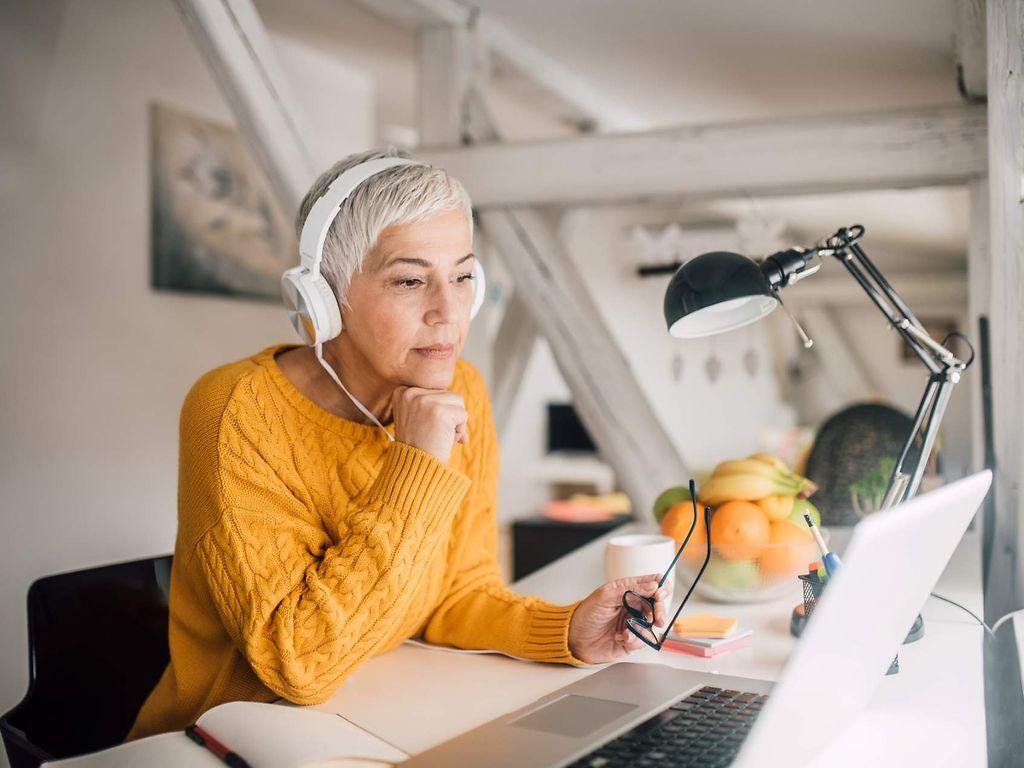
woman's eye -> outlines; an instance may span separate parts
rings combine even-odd
[[[418,278],[406,278],[395,281],[395,285],[401,287],[405,287],[409,288],[414,287],[418,284],[422,284],[422,280]]]
[[[475,276],[471,273],[466,273],[461,275],[457,278],[460,283],[473,280]]]

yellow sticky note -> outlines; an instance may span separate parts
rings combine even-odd
[[[673,629],[677,635],[684,637],[711,638],[726,638],[733,634],[738,623],[736,618],[721,617],[708,613],[685,616],[677,620],[673,625]]]

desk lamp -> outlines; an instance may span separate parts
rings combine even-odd
[[[861,224],[841,229],[821,244],[806,249],[796,248],[772,254],[759,262],[739,254],[727,252],[704,253],[683,265],[673,274],[664,298],[664,313],[669,333],[678,338],[695,338],[726,332],[757,321],[780,306],[789,314],[782,302],[780,291],[818,272],[825,257],[834,257],[843,265],[927,369],[929,376],[910,434],[892,473],[882,507],[887,508],[916,494],[953,388],[975,356],[969,338],[958,332],[949,333],[940,343],[934,340],[858,244],[865,231]],[[960,337],[972,352],[969,360],[963,362],[945,346],[953,336]],[[920,438],[921,450],[913,468],[904,466],[912,447]],[[810,348],[813,342],[790,314],[806,348]]]

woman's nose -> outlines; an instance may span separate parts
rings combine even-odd
[[[427,321],[431,323],[444,324],[457,322],[462,310],[463,298],[460,291],[460,285],[445,285],[438,286],[431,294],[430,304],[427,311]]]

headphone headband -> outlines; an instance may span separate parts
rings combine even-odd
[[[426,165],[411,159],[396,157],[386,157],[363,162],[343,172],[330,184],[325,192],[314,204],[307,215],[302,230],[299,243],[300,263],[315,275],[319,275],[325,241],[335,218],[344,202],[358,186],[371,177],[388,169],[408,165]]]
[[[317,347],[337,336],[342,330],[342,318],[338,301],[327,281],[320,272],[325,242],[333,222],[344,202],[359,185],[374,175],[395,167],[410,165],[428,165],[415,160],[398,157],[386,157],[363,162],[343,172],[330,184],[324,194],[314,202],[304,222],[299,241],[300,265],[286,270],[282,276],[282,298],[294,328],[305,343]],[[479,311],[485,297],[485,283],[482,265],[476,260],[474,267],[474,293],[471,318]]]

